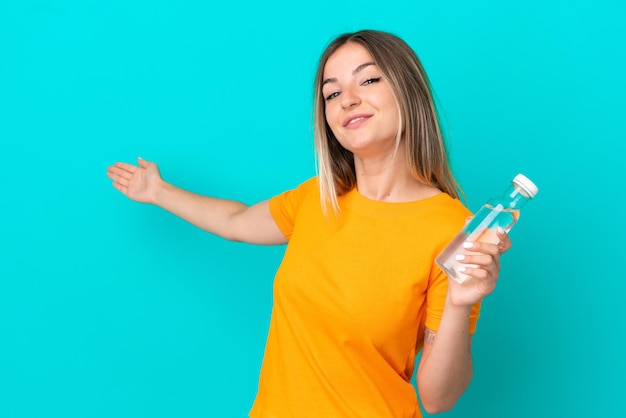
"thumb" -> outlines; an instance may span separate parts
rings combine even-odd
[[[142,159],[144,158],[138,157],[137,159],[138,165],[142,168],[147,168],[150,163],[149,162],[149,161]]]

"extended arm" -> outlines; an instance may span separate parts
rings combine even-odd
[[[107,176],[113,180],[113,186],[129,198],[138,202],[153,204],[162,208],[204,230],[229,240],[260,244],[282,244],[287,241],[272,218],[269,208],[269,201],[263,201],[251,206],[236,201],[203,196],[184,190],[164,181],[161,177],[156,164],[147,161],[142,159],[138,159],[138,166],[119,162],[108,168]]]

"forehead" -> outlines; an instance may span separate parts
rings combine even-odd
[[[335,77],[340,75],[344,72],[350,72],[357,68],[360,65],[369,62],[374,62],[374,59],[365,47],[358,43],[350,42],[343,45],[334,52],[328,59],[324,67],[324,78]]]

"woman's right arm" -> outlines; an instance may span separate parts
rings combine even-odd
[[[206,231],[232,241],[237,241],[255,244],[283,244],[288,241],[277,226],[270,212],[268,200],[249,206],[237,201],[208,197],[189,192],[166,182],[161,178],[157,165],[142,159],[138,159],[138,166],[130,164],[119,162],[108,168],[107,175],[113,182],[113,186],[130,199],[138,202],[153,204],[162,208]]]

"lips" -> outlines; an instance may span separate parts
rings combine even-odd
[[[343,123],[343,127],[348,128],[355,128],[360,126],[368,120],[372,115],[366,114],[354,114],[356,115],[351,115],[345,118]]]

